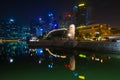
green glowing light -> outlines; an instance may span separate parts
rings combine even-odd
[[[87,56],[83,54],[79,54],[79,57],[83,58],[87,58]]]
[[[79,75],[81,76],[78,76],[80,79],[85,80],[85,76]]]

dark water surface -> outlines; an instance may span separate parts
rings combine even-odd
[[[1,61],[0,66],[0,80],[62,80],[81,80],[77,77],[80,76],[80,75],[85,77],[85,80],[119,80],[120,78],[119,73],[120,75],[120,63],[119,59],[112,59],[112,58],[101,63],[101,62],[93,60],[82,59],[82,58],[77,57],[76,62],[76,70],[74,71],[72,71],[65,67],[66,64],[68,64],[67,58],[66,60],[58,60],[54,61],[53,68],[49,68],[48,65],[50,64],[49,60],[44,60],[42,64],[39,64],[39,61],[36,59],[35,61],[32,57],[32,59],[28,59],[28,57],[24,58],[21,57],[21,58],[14,60],[14,62],[12,63],[6,62],[2,63]],[[21,61],[19,60],[22,59]]]
[[[120,56],[118,52],[118,54],[110,53],[104,53],[100,54],[96,53],[89,54],[89,52],[86,53],[78,51],[78,55],[74,56],[76,57],[76,70],[74,71],[69,70],[68,66],[67,66],[69,63],[69,58],[64,59],[58,58],[51,56],[46,52],[43,52],[43,54],[37,54],[27,51],[27,49],[23,47],[24,48],[20,48],[21,47],[17,46],[16,50],[11,49],[9,54],[7,53],[9,52],[4,50],[9,48],[11,47],[5,48],[6,49],[1,48],[0,62],[0,80],[120,80]],[[19,53],[19,54],[16,53],[20,52]],[[17,49],[19,48],[20,50]],[[19,51],[22,50],[24,51]]]

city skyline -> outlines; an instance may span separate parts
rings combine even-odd
[[[5,0],[0,3],[0,13],[1,11],[0,18],[3,19],[8,19],[12,18],[16,20],[15,21],[20,23],[21,24],[27,24],[29,23],[31,19],[39,19],[37,18],[42,17],[46,19],[48,13],[50,12],[54,13],[55,17],[58,18],[60,17],[58,16],[62,16],[63,13],[66,12],[72,11],[72,9],[75,4],[75,2],[77,2],[77,0],[75,1],[76,0],[58,0],[60,1],[53,0],[49,1],[45,0],[35,0],[37,1],[29,0],[31,1],[27,0],[10,0],[12,1],[8,0]],[[120,26],[119,19],[120,21],[119,13],[120,15],[119,7],[120,9],[119,2],[112,0],[91,0],[90,9],[90,23],[100,23],[109,24],[113,27],[118,27]]]

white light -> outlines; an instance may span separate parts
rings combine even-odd
[[[13,61],[14,61],[11,57],[9,61],[11,62],[9,63],[13,63]]]
[[[68,33],[68,37],[72,36],[70,35],[72,34]]]
[[[14,20],[12,19],[10,19],[10,22],[14,22]]]
[[[40,59],[38,63],[41,64],[42,64],[42,61]]]
[[[37,40],[32,40],[31,38],[30,42],[33,42]]]
[[[39,20],[41,21],[42,19],[40,16]]]
[[[99,58],[95,58],[96,61],[100,61],[100,59]]]
[[[73,40],[75,36],[75,26],[76,25],[73,24],[69,25],[69,32],[68,33],[70,34],[69,38]]]

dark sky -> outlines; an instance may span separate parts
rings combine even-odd
[[[95,0],[91,3],[93,3],[92,6],[92,11],[91,9],[92,12],[91,17],[92,15],[92,20],[91,21],[95,22],[98,23],[96,22],[101,23],[105,23],[109,24],[113,27],[120,27],[120,3],[119,5],[120,1],[118,0]]]
[[[36,19],[42,16],[43,18],[47,16],[48,12],[52,12],[55,13],[56,16],[58,16],[62,15],[63,12],[66,12],[72,10],[72,8],[73,4],[78,0],[1,0],[0,3],[0,18],[4,18],[7,19],[12,18],[16,20],[18,22],[22,22],[20,23],[26,24],[32,19]],[[88,0],[91,1],[90,4],[90,19],[91,21],[89,22],[96,23],[105,23],[109,24],[113,26],[120,26],[120,7],[119,3],[120,1],[118,0]]]
[[[29,21],[31,19],[35,19],[36,17],[36,19],[42,16],[43,17],[47,17],[47,15],[50,11],[51,12],[55,14],[55,16],[57,16],[61,15],[62,12],[68,11],[72,8],[72,4],[74,3],[71,3],[75,0],[4,0],[0,2],[0,17],[3,18],[9,18],[7,19],[12,18],[16,20],[17,21],[21,21],[19,22],[25,23]]]

